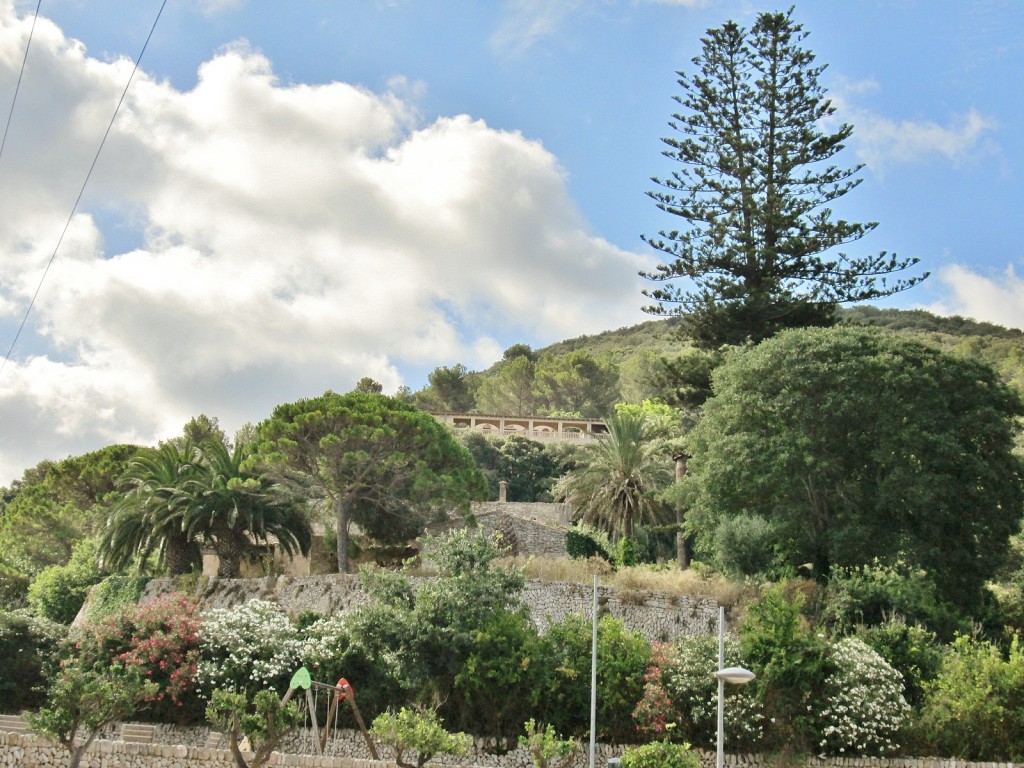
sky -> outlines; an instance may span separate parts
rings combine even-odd
[[[403,384],[418,390],[436,366],[488,367],[514,342],[536,346],[645,321],[642,271],[659,262],[641,238],[685,223],[657,209],[645,194],[674,168],[660,153],[679,91],[676,72],[689,66],[705,30],[731,19],[748,26],[759,12],[789,7],[739,0],[168,0],[154,28],[161,0],[42,0],[26,57],[37,1],[0,0],[0,117],[9,115],[0,164],[0,355],[18,339],[0,374],[0,486],[43,459],[57,460],[119,442],[154,445],[200,414],[216,417],[228,432],[268,417],[275,405],[352,387],[363,376],[373,377],[390,393]],[[875,232],[847,249],[852,256],[888,251],[918,258],[929,279],[879,305],[954,314],[1024,328],[1024,4],[1016,0],[803,0],[793,12],[824,70],[820,80],[854,134],[837,160],[846,167],[865,162],[861,185],[834,206],[843,219],[880,222]],[[110,121],[151,28],[152,36],[114,122]]]

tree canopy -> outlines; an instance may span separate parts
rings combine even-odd
[[[258,426],[262,458],[303,474],[332,505],[336,521],[338,567],[343,572],[348,569],[348,537],[350,524],[355,521],[371,537],[381,539],[396,531],[414,535],[422,530],[428,515],[467,506],[469,501],[486,497],[486,483],[471,457],[443,424],[414,406],[381,394],[354,392],[343,395],[328,391],[324,395],[277,406],[271,417]]]
[[[621,409],[606,420],[608,435],[581,453],[581,466],[562,477],[555,485],[554,494],[570,503],[576,516],[597,528],[607,531],[612,538],[631,537],[635,525],[644,522],[653,522],[667,513],[658,496],[658,491],[672,482],[673,474],[671,459],[662,453],[659,439],[665,432],[660,419],[650,418],[641,408]]]
[[[852,223],[834,217],[830,205],[858,185],[860,165],[846,168],[831,164],[854,129],[847,123],[828,133],[825,121],[837,111],[818,80],[824,68],[802,44],[808,34],[790,13],[760,13],[749,30],[731,21],[708,30],[690,73],[678,72],[682,93],[674,97],[682,108],[668,124],[679,135],[664,138],[664,155],[682,165],[667,178],[652,178],[661,190],[648,193],[659,208],[686,221],[680,230],[663,231],[645,240],[668,260],[645,276],[663,285],[644,294],[656,302],[646,309],[656,314],[683,314],[683,327],[696,344],[709,348],[764,339],[784,328],[832,325],[837,304],[875,299],[909,288],[927,276],[890,278],[918,263],[886,253],[855,258],[833,250],[862,238],[876,227],[876,223]]]
[[[962,608],[975,608],[984,582],[1006,555],[1011,535],[1018,529],[1024,507],[1024,467],[1012,449],[1017,420],[1024,412],[1020,396],[1000,381],[990,368],[882,330],[837,328],[789,330],[755,347],[731,350],[713,376],[714,396],[704,404],[703,418],[689,435],[689,473],[684,482],[691,502],[690,521],[705,552],[732,526],[761,518],[760,535],[775,563],[792,568],[810,564],[817,579],[827,578],[831,569],[879,562],[923,568],[934,581],[941,597]]]

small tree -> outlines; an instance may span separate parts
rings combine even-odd
[[[246,694],[221,689],[214,691],[206,711],[207,720],[227,735],[230,750],[238,768],[260,768],[266,764],[274,750],[288,734],[302,723],[304,717],[295,702],[279,703],[275,694],[269,690],[262,690],[256,693],[250,704]],[[248,739],[253,752],[251,760],[247,762],[240,745],[243,734]]]
[[[468,751],[471,739],[464,733],[450,733],[443,728],[435,712],[426,710],[414,710],[403,707],[397,713],[385,712],[374,719],[370,732],[394,751],[396,764],[405,768],[422,768],[436,754],[447,754],[457,757],[464,756]],[[416,762],[410,762],[403,758],[409,752],[416,752]]]
[[[519,738],[519,746],[529,751],[534,768],[558,768],[569,763],[572,756],[579,748],[579,742],[574,739],[561,739],[554,730],[543,724],[539,724],[531,717],[524,725],[526,733]]]
[[[56,739],[69,753],[69,768],[77,768],[89,746],[102,729],[111,723],[130,717],[142,703],[158,693],[158,684],[146,679],[138,669],[112,665],[104,669],[85,668],[73,662],[66,664],[47,690],[48,705],[35,712],[26,712],[25,717],[33,731]]]
[[[698,755],[690,750],[690,746],[686,744],[677,744],[661,741],[628,748],[623,754],[621,761],[622,768],[700,768],[701,762]]]

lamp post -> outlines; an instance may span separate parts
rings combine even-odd
[[[724,687],[726,682],[739,685],[745,684],[756,678],[754,673],[742,667],[724,668],[725,607],[720,605],[719,625],[718,670],[714,673],[718,681],[717,742],[716,768],[724,768]]]

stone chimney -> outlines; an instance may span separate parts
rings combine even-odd
[[[501,504],[507,501],[507,481],[501,480],[499,483],[499,496],[498,500]]]

